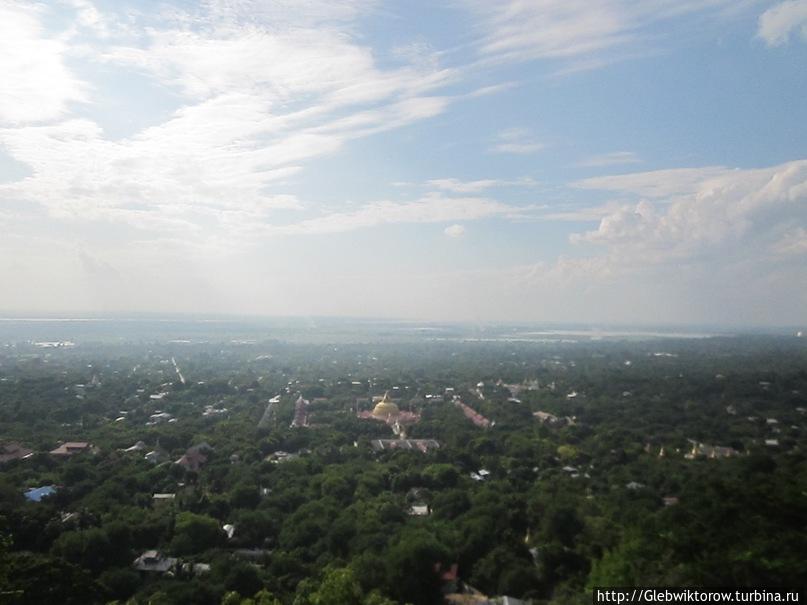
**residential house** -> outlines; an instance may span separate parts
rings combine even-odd
[[[145,573],[155,573],[162,574],[174,571],[179,559],[165,556],[157,550],[148,550],[143,553],[134,561],[133,566],[135,570]]]
[[[0,445],[0,464],[2,464],[13,460],[26,459],[34,455],[34,451],[23,447],[18,442],[10,442]]]
[[[430,513],[430,509],[427,505],[421,504],[417,504],[411,506],[408,512],[408,515],[413,516],[428,516]]]
[[[154,507],[164,507],[169,505],[173,505],[176,499],[176,493],[155,493],[152,498],[152,502]]]
[[[56,493],[57,487],[53,485],[49,485],[30,489],[25,492],[24,495],[27,500],[33,502],[40,502],[44,498],[52,495]]]
[[[733,457],[739,455],[738,451],[731,447],[715,446],[697,442],[690,440],[692,447],[691,451],[683,456],[687,459],[693,459],[703,457],[713,459]]]
[[[189,471],[198,472],[207,461],[209,453],[213,451],[213,449],[208,443],[202,443],[188,449],[184,455],[174,462]]]
[[[86,442],[65,442],[50,452],[51,455],[59,457],[69,457],[86,451],[90,451],[92,447],[90,443]]]
[[[152,464],[158,464],[165,461],[169,459],[167,452],[158,446],[153,450],[148,452],[144,455],[144,459]]]

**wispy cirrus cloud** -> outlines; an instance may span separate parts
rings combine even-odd
[[[537,181],[529,177],[521,177],[523,178],[509,180],[497,179],[482,179],[470,181],[465,181],[454,178],[432,179],[426,182],[426,185],[441,190],[457,193],[477,193],[487,189],[503,187],[534,187],[538,185]]]
[[[521,128],[512,128],[500,131],[497,135],[495,143],[491,146],[490,150],[495,153],[521,154],[522,155],[535,153],[545,148],[544,144],[535,140],[531,135],[528,130]]]
[[[588,157],[579,162],[579,165],[585,167],[604,167],[618,165],[633,164],[640,163],[642,161],[636,153],[628,151],[617,151]]]
[[[77,220],[121,221],[146,229],[185,230],[189,237],[227,217],[221,227],[236,228],[235,219],[266,221],[271,211],[302,208],[300,201],[283,191],[283,184],[313,159],[337,152],[348,141],[401,127],[443,113],[452,99],[431,93],[453,81],[456,76],[433,61],[387,68],[379,67],[371,50],[354,42],[351,20],[373,3],[358,0],[338,4],[308,0],[290,8],[287,2],[210,1],[186,11],[176,8],[158,18],[132,10],[125,24],[118,15],[102,14],[87,0],[69,0],[76,12],[73,26],[89,28],[97,33],[112,28],[121,34],[110,41],[99,34],[93,43],[95,52],[69,46],[74,32],[65,32],[62,41],[41,38],[45,7],[25,10],[15,5],[1,9],[14,19],[0,20],[11,32],[0,44],[10,41],[15,51],[0,54],[8,62],[21,48],[38,58],[31,73],[15,63],[8,69],[12,86],[0,93],[1,147],[33,173],[25,178],[0,185],[0,192],[7,198],[44,205],[52,215]],[[83,100],[85,86],[70,73],[62,59],[74,49],[80,59],[142,72],[155,86],[181,94],[181,105],[164,121],[119,140],[111,140],[90,117],[74,117],[46,124],[18,124],[64,117],[68,101]]]
[[[359,229],[391,224],[409,224],[452,223],[458,221],[471,221],[500,216],[505,216],[518,212],[516,207],[492,199],[477,197],[448,197],[437,194],[430,194],[416,200],[407,202],[378,201],[366,204],[356,210],[348,212],[334,212],[317,217],[282,226],[269,225],[264,228],[269,233],[285,235],[305,235],[346,232]]]
[[[574,182],[571,186],[582,189],[600,190],[631,193],[651,198],[667,198],[677,195],[693,193],[715,179],[720,179],[732,171],[726,167],[711,166],[698,168],[677,168],[634,173],[620,174],[589,178]]]
[[[632,2],[628,0],[549,0],[538,2],[525,2],[518,0],[505,0],[497,3],[484,0],[462,0],[464,4],[477,16],[480,35],[479,54],[488,61],[507,62],[543,59],[589,62],[595,57],[598,66],[607,64],[604,54],[642,41],[647,35],[646,29],[656,23],[689,14],[705,14],[729,7],[733,4],[727,0],[686,1],[666,0],[650,0],[643,2]]]
[[[459,193],[476,193],[495,186],[500,182],[495,179],[483,179],[471,181],[463,181],[452,178],[434,179],[427,181],[427,185],[443,190]]]

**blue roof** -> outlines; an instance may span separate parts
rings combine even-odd
[[[57,491],[55,485],[49,485],[36,488],[32,488],[26,491],[24,495],[30,501],[36,502],[40,502],[44,497],[49,496],[53,494]]]

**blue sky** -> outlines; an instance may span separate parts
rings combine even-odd
[[[0,161],[0,311],[22,313],[173,312],[612,323],[804,324],[807,316],[807,1],[693,0],[448,0],[444,2],[381,2],[373,0],[213,0],[190,2],[64,0],[44,3],[10,0],[0,6]]]

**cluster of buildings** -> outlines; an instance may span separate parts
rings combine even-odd
[[[559,427],[573,425],[575,424],[575,417],[566,416],[564,417],[560,417],[548,412],[542,411],[533,412],[533,415],[541,424],[552,427]]]
[[[163,423],[173,423],[178,421],[171,413],[161,411],[157,411],[157,412],[149,416],[149,421],[145,422],[147,426],[152,426]]]
[[[384,396],[378,399],[372,411],[361,411],[357,412],[357,417],[366,420],[374,420],[384,422],[392,427],[395,434],[405,436],[407,426],[414,424],[420,421],[420,415],[414,412],[401,410],[390,398],[388,391]]]
[[[210,453],[214,449],[208,444],[204,442],[191,447],[174,463],[190,471],[198,472],[207,461]],[[159,464],[169,459],[169,453],[159,446],[159,441],[152,450],[142,441],[137,441],[134,445],[118,451],[129,453],[139,453],[149,450],[143,456],[145,460],[153,464]]]
[[[716,459],[734,457],[740,455],[740,452],[731,447],[719,446],[715,446],[689,440],[692,445],[691,451],[684,455],[685,459],[707,458],[712,459]]]
[[[382,396],[373,398],[374,405],[372,410],[355,411],[358,419],[383,422],[391,427],[398,439],[376,439],[371,441],[371,445],[375,451],[379,452],[393,450],[403,450],[416,451],[426,453],[440,448],[439,442],[433,439],[407,439],[407,428],[421,420],[420,414],[416,412],[403,410],[390,398],[389,391]],[[446,390],[446,394],[451,397],[453,402],[473,424],[481,428],[487,428],[494,426],[492,422],[461,401],[452,388]]]

